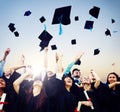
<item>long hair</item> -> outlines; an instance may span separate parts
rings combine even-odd
[[[108,79],[111,74],[114,74],[116,77],[118,82],[119,80],[120,82],[120,78],[117,73],[113,72],[112,72],[108,74],[107,77],[107,82],[105,83],[109,84],[109,83]]]

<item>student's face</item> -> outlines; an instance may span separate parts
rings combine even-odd
[[[65,85],[68,86],[72,86],[73,81],[72,80],[70,77],[67,77],[63,80],[65,81]]]
[[[0,88],[5,88],[6,87],[6,83],[1,77],[0,79]]]
[[[79,72],[81,71],[75,70],[72,75],[74,76],[72,77],[79,78],[80,78],[81,73]]]
[[[110,74],[108,77],[108,81],[110,84],[117,81],[117,77],[113,74]]]

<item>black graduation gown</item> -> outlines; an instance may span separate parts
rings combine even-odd
[[[6,84],[5,93],[7,93],[6,100],[8,103],[9,104],[6,104],[5,108],[5,112],[17,112],[17,103],[18,100],[17,97],[18,99],[17,95],[18,96],[15,91],[13,86],[13,82],[19,77],[20,77],[21,74],[17,73],[19,72],[14,71],[11,77],[8,79],[3,75],[3,79],[5,80]]]
[[[44,81],[44,85],[42,85],[46,88],[45,89],[50,101],[50,112],[64,112],[64,105],[65,107],[64,102],[64,90],[65,90],[63,81],[58,79],[54,76],[52,77],[48,80],[47,79]]]
[[[64,84],[64,81],[62,80],[57,79],[54,75],[51,79],[47,80],[45,80],[44,84],[46,92],[50,100],[50,112],[75,112],[73,111],[76,106],[77,102],[76,104],[76,100],[73,94],[67,91]]]
[[[69,93],[66,89],[65,92],[65,112],[74,112],[77,106],[77,100],[75,96],[70,92]]]
[[[45,89],[42,89],[41,93],[38,95],[37,96],[33,96],[32,92],[30,91],[32,91],[32,87],[33,81],[30,82],[26,80],[20,85],[19,96],[18,111],[19,112],[49,112],[49,100],[45,91]]]
[[[83,112],[103,112],[99,110],[101,109],[100,108],[98,99],[97,92],[94,90],[93,85],[94,87],[94,83],[91,84],[92,89],[89,91],[87,91],[87,93],[93,104],[94,109],[90,109],[92,108],[84,105],[81,105],[81,107],[80,111]],[[82,88],[80,88],[76,85],[74,83],[71,89],[71,91],[76,97],[78,102],[79,101],[87,101],[87,99],[84,93],[84,89]]]
[[[110,112],[119,112],[120,110],[120,86],[119,84],[116,88],[116,90],[114,90],[110,89],[110,95],[109,102]]]
[[[108,85],[101,82],[98,88],[96,89],[94,88],[95,93],[96,91],[97,99],[99,106],[101,112],[118,112],[116,111],[110,111],[112,110],[110,104],[111,106],[111,100],[112,102],[110,92]]]

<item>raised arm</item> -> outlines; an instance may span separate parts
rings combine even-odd
[[[4,53],[2,60],[0,62],[0,76],[3,76],[3,72],[6,59],[6,58],[9,54],[10,52],[10,48],[7,48]]]
[[[44,66],[47,71],[48,65],[48,47],[45,47],[44,50]]]
[[[63,72],[62,59],[63,55],[58,53],[55,54],[56,62],[56,73],[64,74],[63,73]]]
[[[90,71],[92,80],[95,82],[94,87],[97,89],[99,86],[101,81],[99,76],[97,75],[93,69]]]
[[[115,81],[117,82],[114,82],[110,84],[109,83],[109,88],[113,88],[117,85],[120,85],[120,81]]]
[[[69,64],[64,72],[64,74],[68,74],[69,73],[71,69],[74,65],[77,60],[80,60],[84,53],[82,52],[81,52],[74,58],[73,62],[72,62]]]
[[[31,69],[30,69],[26,71],[25,74],[22,75],[17,79],[13,82],[13,86],[16,93],[19,94],[20,85],[23,81],[24,80],[29,77],[32,77],[33,76],[32,73]]]
[[[10,48],[7,48],[4,53],[2,60],[5,61],[6,61],[6,59],[10,52]]]

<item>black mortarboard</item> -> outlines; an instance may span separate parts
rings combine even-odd
[[[57,48],[57,46],[55,45],[51,45],[52,50],[56,50]]]
[[[75,21],[78,21],[79,19],[79,17],[77,16],[75,16]]]
[[[74,45],[76,44],[76,39],[72,39],[74,40],[71,40],[71,44]]]
[[[13,32],[17,29],[13,26],[16,25],[14,23],[10,23],[9,26],[8,26],[11,32]]]
[[[107,28],[106,32],[105,30],[105,34],[106,36],[110,35],[111,37],[111,33],[109,29]]]
[[[98,49],[94,49],[94,55],[96,55],[100,53],[100,50]]]
[[[44,16],[43,16],[39,19],[40,21],[42,23],[46,20]]]
[[[80,65],[81,63],[80,59],[78,59],[75,63],[75,65]]]
[[[88,29],[92,30],[93,28],[94,21],[91,21],[87,20],[85,24],[84,29]]]
[[[113,19],[110,20],[112,21],[110,22],[115,23],[115,20]]]
[[[26,11],[24,14],[24,16],[28,16],[31,15],[31,11]]]
[[[89,14],[96,18],[98,18],[99,13],[100,9],[99,7],[94,6],[93,8],[89,10]]]
[[[49,34],[45,29],[40,35],[38,38],[41,40],[39,47],[40,45],[41,49],[42,50],[46,47],[48,46],[49,42],[53,37],[53,36]]]
[[[19,33],[16,31],[15,30],[14,35],[17,37],[19,37]]]
[[[55,9],[55,12],[53,17],[52,24],[58,24],[62,23],[63,25],[67,25],[71,23],[70,17],[71,7],[72,6],[65,6],[67,7],[63,7]]]

